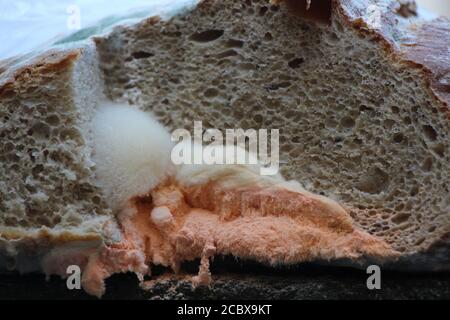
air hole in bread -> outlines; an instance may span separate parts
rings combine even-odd
[[[43,172],[44,170],[44,166],[41,164],[39,164],[37,165],[32,168],[32,172],[33,176],[37,178],[39,174]]]
[[[59,117],[56,115],[51,115],[47,117],[46,120],[47,123],[52,126],[56,126],[59,125],[60,121]]]
[[[225,47],[230,48],[242,48],[244,45],[244,41],[235,39],[230,39],[225,42]]]
[[[291,83],[289,82],[280,82],[282,83],[277,83],[271,84],[266,86],[266,89],[270,91],[275,91],[282,88],[287,88],[291,86]]]
[[[266,6],[261,6],[259,10],[259,14],[260,16],[264,16],[267,12],[268,11],[268,7]]]
[[[438,156],[442,158],[443,157],[445,156],[445,147],[443,143],[437,143],[439,144],[435,144],[432,149]]]
[[[231,49],[229,50],[227,50],[220,53],[215,56],[220,59],[221,59],[234,56],[237,56],[238,54],[235,50]]]
[[[35,138],[39,140],[45,140],[49,139],[51,131],[50,127],[46,124],[42,122],[38,122],[34,124],[29,131],[29,135],[31,135]]]
[[[399,107],[395,106],[391,106],[391,109],[394,114],[398,114],[400,111]]]
[[[437,134],[435,130],[432,126],[428,125],[426,125],[422,126],[422,127],[426,137],[431,141],[435,141],[437,138]]]
[[[417,186],[413,186],[410,192],[410,196],[414,196],[413,197],[417,195],[419,192],[419,187]]]
[[[207,98],[213,98],[219,95],[220,92],[216,89],[214,88],[210,88],[208,89],[204,92],[204,96]]]
[[[404,140],[405,139],[403,134],[401,133],[395,133],[393,137],[393,141],[396,143],[402,143]]]
[[[266,32],[264,36],[264,40],[269,41],[273,40],[273,37],[271,33],[270,32]]]
[[[154,56],[154,54],[150,52],[142,51],[137,51],[132,53],[132,57],[135,59],[144,59],[149,58]]]
[[[213,30],[208,30],[192,34],[189,39],[193,41],[202,43],[211,42],[216,40],[220,38],[224,34],[224,30],[223,30],[211,29]]]
[[[289,60],[288,66],[293,69],[296,69],[300,67],[304,62],[305,61],[304,58],[300,57],[298,58],[296,58],[290,61]]]
[[[378,167],[374,167],[366,175],[361,177],[359,182],[357,186],[359,190],[367,193],[374,194],[380,193],[386,189],[389,184],[389,175]]]
[[[353,118],[349,117],[345,117],[341,119],[341,123],[342,127],[347,128],[353,128],[355,125],[355,120]]]

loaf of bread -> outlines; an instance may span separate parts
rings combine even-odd
[[[0,269],[66,275],[67,265],[79,265],[83,270],[83,288],[100,297],[104,291],[103,280],[114,273],[133,271],[142,279],[152,264],[168,266],[177,272],[181,262],[201,258],[200,274],[192,280],[196,285],[210,282],[209,258],[215,255],[232,255],[274,265],[314,261],[358,264],[375,261],[387,267],[405,270],[450,270],[450,149],[450,19],[425,19],[412,1],[382,0],[299,0],[269,1],[263,0],[174,1],[174,16],[154,16],[132,26],[118,26],[102,35],[0,63]],[[170,132],[179,128],[191,129],[195,121],[202,121],[205,128],[280,129],[281,176],[261,177],[252,166],[175,166],[170,160]]]

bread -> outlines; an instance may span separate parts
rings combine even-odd
[[[373,28],[366,22],[372,18],[364,14],[373,2],[330,1],[331,23],[318,25],[289,14],[287,8],[270,6],[264,1],[215,3],[206,1],[188,15],[167,22],[151,19],[134,28],[118,29],[103,40],[97,40],[109,96],[113,99],[127,100],[154,112],[164,124],[172,128],[191,126],[193,119],[201,119],[212,128],[282,128],[281,159],[284,163],[283,175],[300,180],[308,189],[338,199],[351,209],[352,215],[361,227],[385,239],[399,251],[411,254],[428,248],[442,238],[446,240],[449,229],[448,106],[448,19],[442,18],[427,22],[417,17],[411,21],[395,13],[401,8],[396,1],[383,1],[380,7],[381,29]],[[291,7],[306,7],[305,1],[289,1]],[[321,5],[323,1],[312,1],[310,11]],[[137,52],[148,58],[136,59]]]
[[[373,259],[392,268],[423,270],[449,270],[450,262],[448,251],[450,224],[449,162],[450,24],[444,17],[429,22],[416,15],[412,2],[353,0],[311,1],[308,11],[306,1],[279,1],[277,5],[262,1],[226,1],[206,0],[167,20],[152,17],[132,26],[118,26],[111,32],[68,49],[57,48],[29,60],[9,62],[0,67],[0,130],[2,157],[0,192],[0,265],[25,272],[42,270],[48,274],[65,275],[65,265],[78,264],[84,269],[84,286],[91,294],[102,295],[102,280],[114,272],[133,271],[143,277],[150,263],[165,265],[177,270],[181,261],[202,257],[202,266],[194,284],[208,282],[208,258],[215,254],[229,254],[273,264],[321,260],[361,262]],[[107,99],[136,106],[152,115],[169,130],[192,127],[194,120],[201,120],[207,128],[280,128],[282,171],[284,178],[300,181],[303,186],[280,177],[264,180],[247,167],[225,169],[225,181],[222,168],[200,168],[206,178],[195,183],[190,169],[173,168],[147,150],[145,168],[157,168],[143,181],[125,166],[127,151],[107,166],[108,144],[117,145],[120,150],[140,150],[101,135],[102,112],[108,106],[132,117],[133,113],[102,101]],[[250,214],[240,197],[257,187],[249,197],[263,203],[275,201],[276,206]],[[150,117],[135,134],[160,131],[162,139],[168,135]],[[156,140],[143,142],[163,157],[170,145]],[[126,177],[111,178],[118,162]],[[129,159],[140,159],[140,152],[132,152]],[[133,138],[131,130],[122,136]],[[315,242],[306,241],[313,233]],[[305,212],[305,203],[313,204]]]

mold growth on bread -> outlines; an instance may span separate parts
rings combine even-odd
[[[305,191],[298,183],[285,181],[281,176],[268,177],[260,176],[255,168],[242,165],[188,165],[172,166],[169,155],[172,144],[168,131],[148,114],[128,106],[107,103],[101,106],[93,122],[95,137],[95,158],[100,182],[107,198],[120,199],[112,201],[117,205],[117,218],[120,228],[120,239],[101,248],[99,252],[91,256],[83,275],[83,287],[89,293],[100,296],[104,293],[104,279],[115,273],[131,271],[136,273],[140,279],[151,272],[150,265],[164,265],[178,272],[181,262],[201,258],[199,275],[193,278],[194,286],[210,283],[209,259],[215,255],[231,255],[244,259],[250,259],[273,265],[298,263],[317,260],[358,259],[393,259],[397,254],[386,243],[354,227],[351,217],[344,208],[334,201]]]
[[[131,107],[109,103],[101,105],[94,119],[93,129],[95,137],[93,159],[96,164],[96,170],[99,181],[99,186],[104,192],[113,209],[123,205],[130,197],[146,193],[162,181],[169,172],[170,156],[172,145],[169,133],[155,120],[151,116]]]

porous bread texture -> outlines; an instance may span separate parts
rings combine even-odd
[[[131,197],[147,193],[169,175],[171,162],[170,157],[172,146],[171,138],[166,129],[149,115],[141,112],[137,109],[127,106],[110,103],[102,103],[93,121],[93,128],[95,137],[93,159],[96,164],[96,172],[98,180],[98,185],[103,191],[106,200],[113,210],[121,209]]]
[[[90,127],[97,102],[103,91],[103,86],[98,66],[98,55],[92,43],[82,49],[70,50],[54,50],[37,57],[23,66],[11,67],[2,74],[0,90],[0,176],[0,237],[4,239],[19,239],[39,233],[42,229],[56,238],[59,232],[72,232],[81,238],[85,235],[99,232],[110,211],[99,189],[94,184],[94,164],[91,159],[92,145],[92,134]]]
[[[253,128],[280,129],[282,172],[287,178],[300,179],[307,189],[337,199],[349,207],[355,220],[365,230],[384,239],[396,249],[408,254],[425,250],[450,232],[450,167],[448,106],[432,92],[423,67],[403,61],[399,53],[395,54],[385,43],[400,47],[401,43],[393,43],[406,32],[386,23],[395,23],[395,15],[386,20],[383,12],[383,32],[388,32],[391,39],[382,41],[382,36],[370,28],[358,14],[366,8],[363,4],[372,2],[333,1],[333,14],[329,25],[317,25],[289,13],[285,7],[271,6],[266,0],[224,1],[207,0],[188,14],[178,16],[166,22],[155,18],[149,19],[132,28],[118,28],[106,38],[97,41],[109,97],[116,100],[128,101],[154,113],[162,123],[170,128],[191,128],[194,120],[202,120],[204,128]],[[345,4],[349,9],[355,17],[346,16]]]

